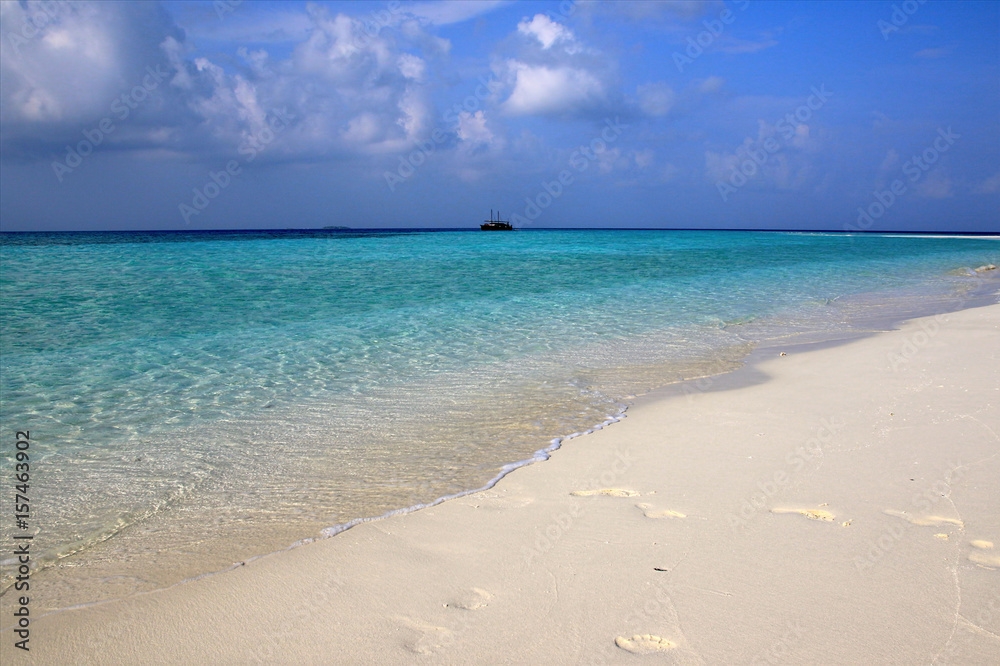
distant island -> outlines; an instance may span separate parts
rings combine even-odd
[[[321,228],[324,230],[349,230],[352,228],[345,226],[325,226]]]

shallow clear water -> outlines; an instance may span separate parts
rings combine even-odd
[[[738,364],[754,345],[771,338],[863,330],[874,319],[962,306],[983,280],[961,270],[1000,261],[997,239],[731,232],[536,230],[511,233],[451,232],[237,232],[2,235],[2,416],[6,431],[31,429],[33,444],[32,500],[37,552],[45,552],[41,602],[51,609],[152,589],[320,534],[325,528],[483,485],[507,463],[528,458],[555,437],[596,425],[619,413],[628,396],[678,379],[724,371]]]

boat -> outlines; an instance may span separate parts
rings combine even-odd
[[[485,231],[502,230],[514,230],[514,229],[509,221],[502,221],[500,217],[499,211],[497,211],[496,221],[493,218],[493,212],[491,208],[491,219],[480,225],[480,229]]]

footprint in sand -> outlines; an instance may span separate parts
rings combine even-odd
[[[993,568],[1000,568],[1000,555],[990,552],[982,552],[985,551],[991,551],[995,548],[993,542],[982,540],[974,540],[969,543],[974,549],[969,553],[968,558],[970,561],[982,566]]]
[[[900,518],[918,526],[931,526],[954,525],[961,527],[965,526],[961,520],[934,515],[919,516],[908,514],[907,512],[891,509],[885,509],[884,514]]]
[[[454,633],[447,628],[428,624],[409,618],[403,617],[399,620],[410,629],[417,633],[417,637],[406,645],[414,653],[428,655],[433,654],[453,643],[455,639]]]
[[[814,520],[832,522],[837,517],[830,512],[820,509],[788,508],[773,508],[770,512],[777,514],[788,514],[792,513],[801,515],[809,519]]]
[[[676,644],[661,637],[649,634],[643,635],[634,635],[629,638],[619,636],[615,639],[615,643],[618,647],[631,653],[641,655],[659,652],[675,648]]]
[[[476,497],[468,503],[478,509],[485,509],[500,510],[512,508],[522,508],[531,504],[535,501],[534,497],[498,495],[499,494],[489,495],[484,494]]]
[[[643,511],[644,516],[648,518],[686,518],[685,514],[675,511],[667,509],[654,509],[651,504],[639,503],[634,506]]]
[[[634,497],[639,495],[640,493],[632,490],[616,488],[602,488],[604,489],[586,490],[582,490],[574,491],[570,493],[573,496],[580,496],[584,497],[595,496],[626,497]]]
[[[476,610],[487,606],[494,595],[483,589],[474,587],[451,602],[444,606],[459,608],[465,610]]]

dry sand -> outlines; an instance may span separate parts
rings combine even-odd
[[[911,322],[900,329],[834,347],[786,350],[734,375],[663,390],[640,399],[625,420],[599,432],[567,441],[550,461],[519,469],[489,490],[410,514],[361,525],[335,537],[256,560],[236,569],[149,594],[38,618],[31,626],[31,660],[40,663],[540,663],[794,663],[827,664],[1000,663],[1000,457],[1000,304]],[[25,663],[25,655],[12,647],[9,605],[4,604],[0,656],[5,664]]]

